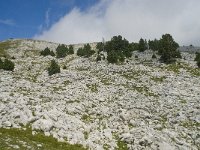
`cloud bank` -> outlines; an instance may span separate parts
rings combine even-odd
[[[186,45],[191,44],[196,45],[200,45],[200,21],[199,17],[200,11],[200,1],[198,0],[139,0],[102,0],[98,2],[98,3],[84,11],[82,11],[78,8],[73,8],[70,13],[67,14],[63,17],[56,23],[51,26],[48,30],[43,31],[39,34],[35,35],[34,39],[39,39],[69,44],[76,43],[84,43],[88,42],[101,41],[103,36],[108,41],[113,35],[121,35],[126,38],[130,41],[138,41],[141,37],[148,39],[160,38],[162,34],[167,33],[172,34],[175,39],[179,44]]]

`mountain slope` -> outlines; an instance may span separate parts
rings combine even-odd
[[[67,141],[72,144],[77,143],[92,149],[114,149],[118,147],[125,149],[192,149],[196,150],[200,148],[199,134],[200,124],[199,100],[200,90],[200,71],[193,60],[195,55],[187,53],[182,53],[183,59],[179,59],[177,63],[169,65],[162,64],[156,59],[151,59],[153,51],[145,51],[144,53],[134,52],[132,58],[126,60],[124,64],[109,64],[105,61],[96,62],[96,57],[95,55],[90,58],[82,58],[74,54],[61,59],[57,59],[51,56],[43,57],[36,53],[27,56],[24,52],[28,49],[32,52],[36,49],[37,50],[43,49],[47,46],[55,50],[56,43],[41,44],[28,41],[22,42],[16,46],[8,49],[8,54],[15,57],[14,61],[16,66],[14,72],[0,71],[0,127],[4,127],[20,128],[29,125],[35,133],[42,131],[47,136],[51,135],[61,141]],[[55,59],[61,67],[61,72],[52,76],[48,76],[47,68],[52,59]],[[65,64],[67,69],[62,69]]]

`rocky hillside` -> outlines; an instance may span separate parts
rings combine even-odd
[[[9,148],[31,149],[31,145],[25,141],[22,145],[19,140],[13,144],[9,137],[1,138],[3,128],[31,128],[33,135],[42,132],[47,136],[51,135],[59,141],[66,141],[72,144],[80,144],[87,148],[98,150],[107,149],[139,149],[166,150],[191,149],[196,150],[200,149],[200,71],[197,67],[194,61],[195,54],[183,52],[181,54],[183,59],[179,59],[175,64],[166,65],[161,63],[156,59],[152,59],[153,51],[146,51],[142,53],[134,52],[132,58],[125,61],[125,63],[116,65],[107,63],[106,60],[97,62],[95,54],[89,58],[82,58],[74,54],[61,59],[55,59],[61,67],[61,72],[61,73],[50,76],[48,76],[47,68],[51,60],[56,58],[49,56],[45,57],[39,55],[40,51],[47,47],[54,51],[58,44],[41,41],[25,40],[11,40],[0,43],[0,56],[7,55],[14,58],[15,68],[13,72],[0,70],[0,133],[1,143],[3,143]],[[45,145],[41,144],[37,144],[38,148],[42,149]],[[82,44],[74,45],[75,49],[82,46]],[[95,48],[95,42],[91,45]],[[66,69],[62,69],[65,64]]]

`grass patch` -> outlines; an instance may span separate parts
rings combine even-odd
[[[182,122],[181,125],[182,126],[186,128],[191,128],[195,127],[199,128],[200,127],[200,123],[199,123],[195,121],[184,121],[186,122]]]
[[[179,64],[174,63],[172,64],[170,64],[165,67],[166,70],[167,68],[167,71],[171,71],[177,74],[180,72],[179,69],[182,68],[182,65],[178,63]]]
[[[122,74],[122,76],[129,80],[134,79],[139,79],[137,78],[141,76],[142,75],[146,74],[146,72],[144,71],[139,71],[135,72],[136,71]]]
[[[90,122],[91,118],[89,115],[85,114],[83,114],[81,118],[84,122]]]
[[[93,92],[98,92],[98,87],[97,89],[98,85],[96,83],[94,84],[86,84],[87,87]]]
[[[6,42],[1,42],[0,45],[0,57],[8,56],[7,55],[6,50],[10,48],[11,46],[9,45],[11,45],[9,41],[4,41]]]
[[[150,96],[157,97],[159,96],[151,91],[150,90],[148,87],[144,86],[138,86],[134,85],[122,84],[122,86],[125,86],[123,87],[130,89],[128,90],[133,90],[143,94],[146,96]]]
[[[180,99],[180,103],[185,104],[187,103],[187,101],[182,99],[181,101]]]
[[[118,148],[115,149],[117,150],[128,150],[127,144],[123,141],[118,140],[117,143]]]
[[[89,136],[89,133],[85,131],[82,133],[84,134],[84,138],[87,140]]]
[[[179,69],[182,69],[180,68],[184,69],[188,72],[193,76],[200,76],[200,69],[196,68],[193,68],[188,65],[189,64],[183,63],[176,63],[172,64],[166,65],[168,66],[164,68],[167,69],[169,71],[173,71],[175,73],[180,73]]]
[[[108,79],[104,79],[106,78],[102,79],[101,78],[101,82],[105,85],[111,85],[111,81]]]
[[[40,133],[33,135],[32,134],[32,130],[29,128],[25,130],[13,128],[12,129],[8,129],[0,128],[0,149],[3,150],[12,149],[16,149],[12,146],[19,146],[17,147],[21,150],[26,150],[29,146],[31,149],[50,150],[84,150],[83,146],[78,144],[72,145],[68,143],[63,142],[59,142],[54,138],[51,136],[48,137],[41,133]]]
[[[104,144],[103,147],[104,150],[109,150],[111,148],[110,145],[106,144]]]
[[[156,82],[163,82],[165,78],[166,80],[166,77],[164,76],[160,77],[152,77],[151,79]]]

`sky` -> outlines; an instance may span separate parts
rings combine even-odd
[[[172,35],[177,42],[181,45],[191,45],[200,46],[200,21],[199,17],[200,11],[200,0],[31,0],[33,1],[25,0],[0,0],[0,40],[5,40],[9,38],[30,38],[68,44],[94,42],[101,41],[103,37],[106,40],[110,40],[111,37],[117,35],[121,35],[131,42],[138,42],[140,38],[148,39],[161,38],[162,34],[168,33]]]

